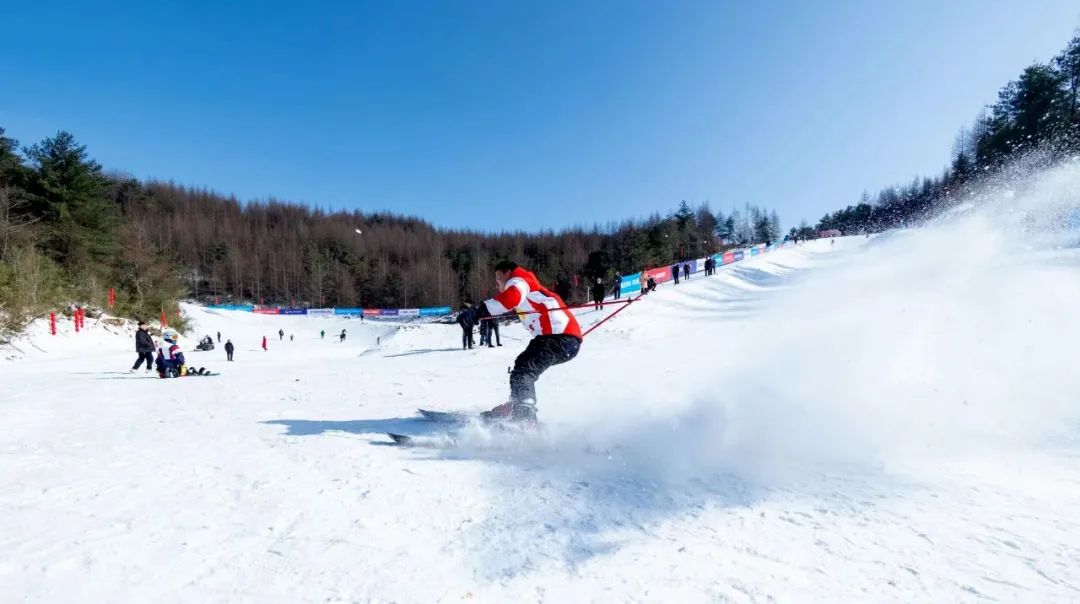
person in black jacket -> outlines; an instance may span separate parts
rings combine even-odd
[[[673,276],[674,284],[680,284],[680,266],[681,265],[677,264],[672,267],[671,271]]]
[[[462,342],[463,350],[474,349],[475,343],[473,329],[473,324],[462,320],[463,315],[467,315],[472,305],[466,303],[458,317],[458,323],[462,329]]]
[[[129,372],[134,373],[145,360],[146,366],[146,372],[151,371],[154,360],[154,353],[156,347],[151,336],[147,330],[147,325],[140,321],[135,336],[136,351],[139,357]]]
[[[689,263],[686,263],[683,267],[684,280],[688,280],[690,277],[691,273],[691,269]]]
[[[225,351],[227,355],[227,361],[233,362],[234,346],[231,340],[227,340],[224,347]]]

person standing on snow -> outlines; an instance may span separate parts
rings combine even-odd
[[[592,297],[594,304],[594,310],[602,310],[605,293],[605,287],[602,278],[597,278],[595,284],[592,289]]]
[[[673,280],[676,285],[680,283],[680,265],[676,263],[671,269],[672,274],[673,276]]]
[[[346,337],[346,329],[343,328],[339,336],[339,341],[343,343],[345,341]]]
[[[482,349],[488,342],[488,335],[489,333],[488,328],[487,321],[481,321],[478,327],[479,329],[479,345]]]
[[[221,343],[221,334],[219,330],[217,333],[217,342],[220,343]]]
[[[481,414],[483,420],[508,419],[512,421],[536,424],[536,399],[535,382],[543,372],[552,366],[570,361],[577,356],[584,338],[576,319],[560,296],[542,286],[535,275],[511,261],[501,261],[495,267],[495,277],[499,293],[495,297],[462,312],[458,322],[468,328],[493,316],[516,312],[533,338],[523,352],[517,357],[510,375],[510,401]]]
[[[135,334],[135,343],[136,351],[139,356],[134,366],[130,369],[130,373],[135,373],[145,360],[146,372],[151,371],[154,363],[154,352],[156,347],[151,336],[147,330],[147,326],[144,322],[140,321],[137,326],[137,330]]]
[[[283,341],[284,336],[284,332],[283,329],[279,329],[279,333],[278,331],[279,337],[279,341]]]
[[[264,335],[262,339],[261,346],[264,351],[267,351],[267,337]]]
[[[488,334],[487,339],[489,347],[493,347],[492,340],[493,335],[497,346],[502,346],[499,331],[499,321],[494,319],[486,322],[490,324],[488,326]]]
[[[227,362],[233,362],[234,346],[231,341],[231,340],[227,340],[224,347],[225,351],[227,355]]]
[[[687,264],[684,264],[683,269],[684,280],[688,280],[690,277],[691,273],[691,269],[689,263],[685,263]],[[676,266],[676,271],[678,270]]]
[[[323,339],[325,338],[325,330],[320,330],[320,338]]]
[[[474,340],[473,328],[477,322],[468,323],[462,321],[471,310],[470,306],[467,302],[458,318],[458,323],[462,329],[462,342],[463,350],[468,350],[473,348],[475,343]]]

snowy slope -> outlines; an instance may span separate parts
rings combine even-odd
[[[119,340],[89,355],[76,349],[0,365],[5,430],[0,433],[0,601],[155,601],[159,602],[518,601],[1072,601],[1080,596],[1080,475],[1075,400],[1080,384],[1075,367],[1080,257],[1063,251],[1050,261],[1001,235],[993,220],[967,215],[954,224],[878,238],[813,242],[767,254],[649,295],[588,337],[577,360],[546,373],[538,387],[544,434],[510,445],[473,430],[451,451],[387,447],[386,431],[426,434],[434,428],[416,419],[415,408],[482,409],[506,399],[506,368],[528,340],[520,326],[503,328],[503,348],[462,351],[457,327],[434,324],[403,327],[354,320],[263,316],[186,307],[202,334],[220,331],[238,344],[237,362],[226,364],[222,350],[191,354],[196,363],[222,371],[222,376],[164,381],[125,373],[134,356]],[[581,312],[589,325],[614,309]],[[343,345],[331,337],[345,325],[350,335]],[[270,350],[257,349],[262,335],[270,336]],[[279,327],[297,337],[278,343]]]

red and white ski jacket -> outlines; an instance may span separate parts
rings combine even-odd
[[[566,307],[565,302],[556,294],[541,285],[534,274],[518,266],[510,275],[502,292],[495,297],[485,302],[488,312],[493,316],[515,312],[533,336],[564,334],[582,339],[581,330],[575,317]]]

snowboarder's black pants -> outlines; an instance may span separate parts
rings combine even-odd
[[[147,370],[149,370],[154,362],[154,357],[153,352],[148,351],[146,352],[138,352],[139,356],[136,362],[132,368],[132,370],[138,370],[145,360]]]
[[[499,332],[499,326],[496,320],[489,321],[488,329],[487,342],[489,347],[493,346],[492,343],[492,336],[494,336],[496,344],[501,347],[501,338]]]
[[[552,366],[564,363],[575,358],[580,349],[581,340],[571,335],[555,335],[539,336],[533,339],[526,348],[517,358],[510,375],[511,401],[522,401],[528,399],[536,401],[535,382],[543,372]]]
[[[231,362],[232,360],[233,362],[233,352],[231,351],[227,351],[227,361]]]
[[[475,343],[473,331],[471,327],[467,329],[463,326],[463,333],[462,337],[463,349],[469,349],[474,347]]]

